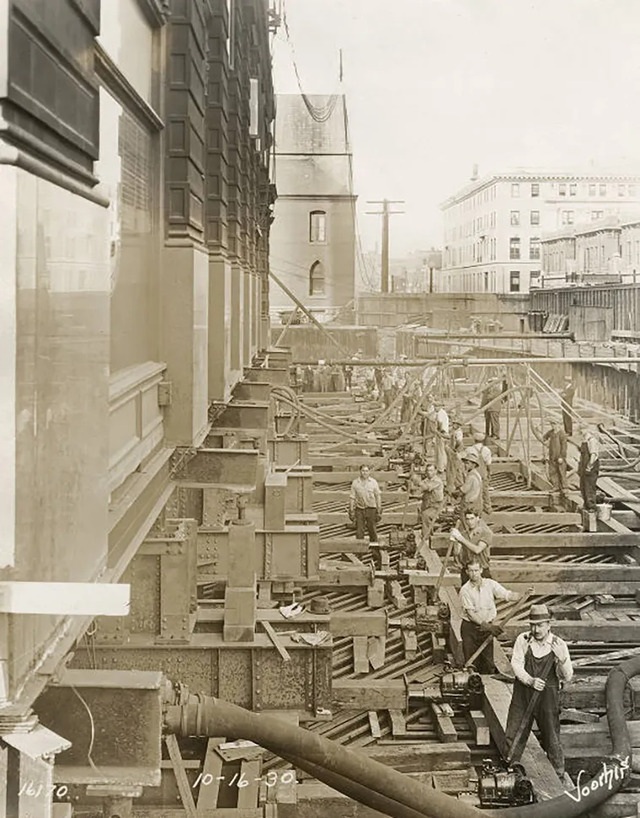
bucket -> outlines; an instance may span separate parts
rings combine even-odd
[[[596,514],[598,519],[605,522],[611,520],[612,505],[608,503],[603,503],[596,506]]]

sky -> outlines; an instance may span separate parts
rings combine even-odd
[[[640,173],[640,0],[283,0],[292,43],[288,43],[282,26],[273,42],[274,80],[277,93],[298,93],[292,62],[293,51],[305,93],[338,93],[339,49],[343,51],[344,80],[341,90],[346,93],[354,159],[354,188],[358,198],[358,224],[365,252],[379,245],[380,217],[365,215],[368,200],[392,199],[405,200],[405,214],[391,218],[391,256],[442,245],[441,202],[469,181],[473,165],[478,163],[480,175],[516,167]]]

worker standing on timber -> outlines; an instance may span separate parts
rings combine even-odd
[[[559,490],[560,501],[565,500],[566,476],[567,437],[564,431],[559,428],[559,423],[555,420],[550,420],[550,429],[544,434],[543,439],[548,445],[548,473],[549,479],[554,489]]]
[[[388,409],[393,401],[395,396],[395,387],[393,375],[389,369],[385,369],[382,378],[382,395],[385,409]]]
[[[346,391],[350,392],[352,388],[353,365],[347,364],[343,366],[343,375],[345,386]]]
[[[599,443],[592,431],[585,427],[582,431],[582,442],[580,448],[580,458],[578,468],[580,483],[580,490],[582,496],[584,511],[596,511],[596,492],[599,473]]]
[[[447,464],[446,441],[449,436],[449,417],[441,401],[437,401],[434,406],[435,410],[435,422],[434,453],[435,467],[437,471],[441,475],[445,473]]]
[[[490,552],[493,535],[487,524],[474,512],[467,510],[456,528],[451,529],[450,537],[454,542],[454,557],[457,564],[460,568],[461,584],[465,584],[469,578],[467,567],[470,562],[477,561],[483,570],[484,576],[490,578]]]
[[[422,492],[421,513],[421,519],[422,539],[423,543],[427,543],[431,536],[435,523],[442,513],[444,506],[444,485],[442,479],[437,475],[435,467],[432,463],[428,463],[426,467],[426,478],[418,482],[418,488]]]
[[[570,375],[565,378],[565,386],[560,396],[562,400],[561,406],[563,423],[565,434],[570,438],[573,434],[573,403],[576,391],[575,386]]]
[[[501,405],[504,398],[497,400],[503,393],[500,384],[497,379],[494,377],[489,379],[487,386],[482,394],[481,403],[481,407],[489,407],[484,410],[485,422],[485,437],[496,439],[500,439],[500,417]]]
[[[472,559],[467,565],[467,572],[469,579],[461,588],[459,594],[462,610],[461,633],[463,655],[466,663],[487,638],[490,635],[496,637],[502,633],[500,625],[496,623],[497,612],[495,600],[515,601],[520,598],[521,594],[507,590],[495,580],[482,576],[483,569],[477,559]],[[487,674],[494,672],[495,668],[493,656],[493,639],[491,639],[483,650],[476,658],[473,663],[479,672]]]
[[[488,515],[492,513],[492,508],[490,496],[490,469],[492,461],[492,453],[488,446],[485,445],[485,439],[481,432],[476,432],[474,435],[474,444],[467,450],[470,452],[475,452],[478,458],[478,467],[482,480],[482,507],[483,513]]]
[[[465,468],[465,478],[460,490],[460,516],[462,517],[467,510],[472,511],[479,516],[483,513],[483,500],[482,496],[483,488],[483,483],[481,474],[479,470],[479,459],[477,453],[473,451],[467,451],[462,457],[463,464]]]
[[[465,470],[461,459],[461,455],[463,447],[463,434],[459,419],[454,413],[451,417],[452,432],[447,447],[446,489],[450,496],[459,491],[464,482],[465,476]]]
[[[540,731],[540,742],[558,776],[566,782],[564,757],[560,737],[560,710],[559,691],[561,683],[570,681],[573,675],[573,669],[567,645],[562,639],[551,633],[550,614],[546,605],[532,605],[529,616],[530,630],[518,636],[514,645],[511,662],[516,679],[508,715],[505,736],[510,759],[516,761],[520,759],[535,719]],[[530,702],[535,697],[534,706],[529,710]]]
[[[350,494],[349,513],[350,519],[354,520],[356,525],[356,539],[364,539],[365,527],[369,537],[369,545],[378,545],[376,524],[382,519],[382,499],[378,482],[370,474],[370,468],[366,465],[361,465],[359,472],[359,476],[352,482]]]

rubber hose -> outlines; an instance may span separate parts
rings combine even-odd
[[[391,818],[424,818],[424,813],[417,811],[382,794],[374,792],[358,783],[336,773],[329,772],[325,769],[296,756],[289,756],[288,760],[298,768],[307,772],[316,779],[325,783],[333,789],[343,793],[353,800],[379,811],[382,815],[391,816]]]
[[[359,785],[415,810],[425,818],[480,818],[481,813],[472,807],[412,780],[387,766],[314,733],[265,715],[253,713],[235,705],[207,696],[201,696],[201,703],[168,708],[166,719],[167,731],[186,736],[215,736],[222,735],[251,740],[284,758],[294,756],[306,759],[317,766],[351,780]]]
[[[612,742],[612,755],[604,759],[602,772],[586,783],[578,776],[578,787],[555,798],[537,804],[496,810],[479,810],[409,779],[401,773],[314,733],[206,696],[191,697],[192,703],[168,707],[164,725],[168,732],[185,736],[212,736],[225,735],[252,740],[282,757],[290,759],[345,794],[378,809],[383,808],[394,818],[480,818],[574,818],[594,809],[618,791],[631,771],[632,749],[624,712],[623,696],[628,680],[640,673],[640,656],[636,656],[613,668],[608,675],[605,692],[608,723]]]

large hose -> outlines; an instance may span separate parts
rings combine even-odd
[[[533,818],[574,818],[596,808],[617,791],[631,771],[632,751],[624,713],[623,696],[629,679],[640,673],[640,655],[625,661],[610,671],[606,685],[606,703],[609,728],[612,739],[612,754],[603,761],[603,771],[588,782],[578,779],[579,787],[553,799],[532,805],[495,810],[479,810],[412,780],[387,766],[314,733],[267,716],[255,714],[237,706],[207,696],[191,697],[189,704],[167,708],[166,731],[186,736],[230,736],[252,740],[348,796],[393,818]]]

